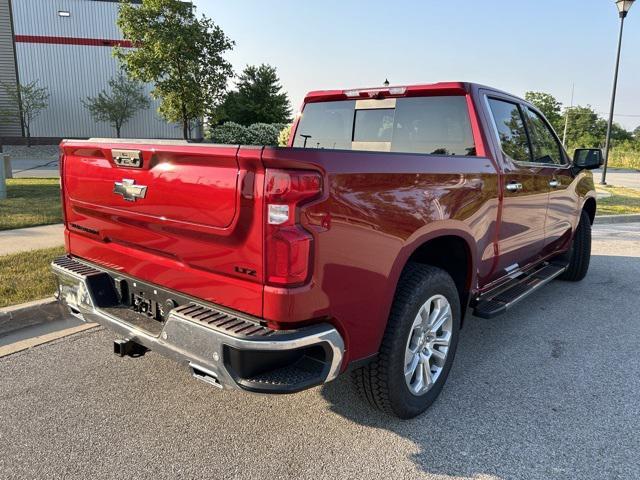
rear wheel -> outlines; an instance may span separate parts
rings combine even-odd
[[[583,210],[580,219],[576,232],[575,232],[570,251],[563,257],[568,260],[568,266],[564,273],[559,276],[560,279],[570,281],[581,281],[586,275],[590,264],[591,246],[591,221],[587,212]]]
[[[418,264],[408,264],[400,280],[379,354],[375,361],[353,372],[352,376],[356,389],[369,403],[387,413],[402,418],[411,418],[425,411],[436,399],[445,383],[455,355],[459,334],[461,309],[457,289],[451,277],[443,270],[430,266]]]

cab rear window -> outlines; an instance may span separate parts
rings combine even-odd
[[[306,105],[296,131],[293,146],[303,148],[316,148],[397,152],[439,155],[476,155],[466,99],[462,96],[436,96],[374,100],[354,100],[312,103]]]

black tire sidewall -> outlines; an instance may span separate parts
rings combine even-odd
[[[393,319],[399,323],[392,340],[393,344],[389,358],[389,376],[388,381],[391,406],[395,414],[402,418],[410,418],[421,413],[433,403],[440,393],[445,383],[454,360],[458,342],[461,319],[461,310],[458,292],[450,276],[445,271],[428,266],[428,271],[423,280],[415,288],[410,301],[400,305],[395,305],[392,314],[397,317]],[[404,378],[404,360],[407,340],[412,330],[413,322],[420,308],[426,300],[438,294],[443,295],[451,305],[453,321],[452,337],[445,365],[441,373],[431,389],[424,394],[419,396],[414,395],[409,389]]]
[[[589,215],[583,210],[581,214],[579,223],[573,238],[570,250],[565,254],[558,257],[561,259],[566,258],[568,259],[566,271],[559,277],[561,280],[572,281],[580,281],[585,277],[589,267],[591,252],[591,221]]]

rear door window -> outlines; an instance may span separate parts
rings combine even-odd
[[[476,155],[475,146],[469,116],[467,102],[465,96],[441,96],[437,97],[427,97],[311,103],[306,105],[296,131],[293,146],[297,147],[400,152],[439,155]]]
[[[518,105],[514,103],[493,98],[489,98],[488,100],[500,143],[503,152],[513,160],[520,162],[532,162],[531,154],[529,142],[522,114]]]

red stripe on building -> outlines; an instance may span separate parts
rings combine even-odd
[[[97,46],[112,47],[117,46],[127,48],[133,47],[132,41],[126,40],[100,39],[90,38],[79,38],[67,37],[45,36],[21,35],[15,35],[15,42],[28,43],[55,44],[62,45],[74,45]]]

